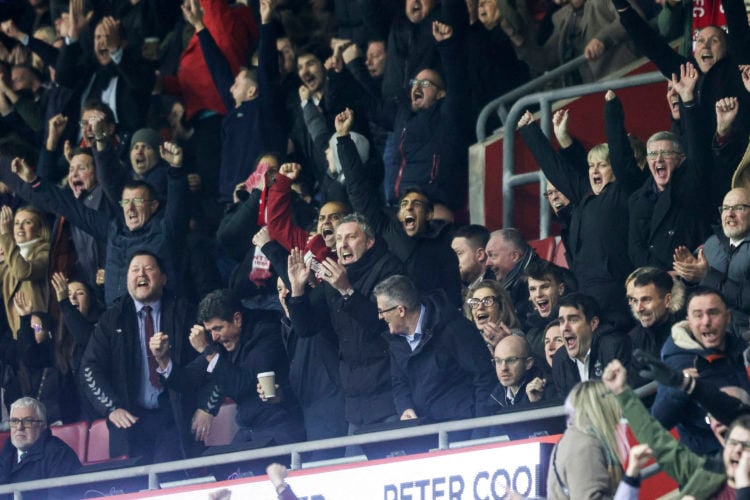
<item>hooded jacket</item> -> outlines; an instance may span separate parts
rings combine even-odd
[[[727,332],[725,349],[705,348],[695,338],[689,328],[687,321],[680,321],[673,326],[671,336],[666,342],[661,352],[662,360],[673,369],[680,370],[687,368],[697,368],[701,380],[712,383],[718,388],[728,386],[736,386],[750,392],[750,386],[741,355],[745,347],[744,341]],[[659,384],[656,397],[650,413],[667,429],[677,426],[681,441],[697,454],[706,455],[715,453],[721,448],[705,420],[706,412],[695,403],[691,402],[687,394],[680,390]]]

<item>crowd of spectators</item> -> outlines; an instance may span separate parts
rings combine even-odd
[[[9,405],[23,396],[44,404],[22,427],[41,432],[61,423],[108,418],[111,453],[161,462],[200,454],[225,397],[237,402],[237,442],[263,446],[345,435],[397,421],[435,422],[489,415],[569,398],[571,425],[556,452],[553,497],[588,491],[570,463],[592,446],[606,457],[595,487],[614,494],[658,447],[636,449],[625,471],[614,427],[623,411],[643,424],[649,439],[662,439],[625,388],[660,380],[650,413],[664,428],[678,427],[681,441],[696,457],[712,455],[747,440],[718,441],[693,390],[706,384],[727,389],[728,398],[749,398],[747,338],[750,309],[750,181],[747,176],[750,91],[750,32],[740,0],[722,0],[726,17],[688,16],[680,3],[615,0],[511,2],[504,0],[183,0],[14,0],[0,4],[0,272],[3,306],[0,310],[0,426],[20,427]],[[466,222],[468,151],[475,119],[486,102],[581,54],[586,60],[562,84],[594,81],[641,55],[653,60],[668,81],[667,105],[673,129],[656,132],[644,142],[627,134],[624,107],[612,90],[603,97],[606,142],[587,150],[568,130],[569,110],[561,109],[553,116],[554,142],[545,136],[529,111],[518,122],[519,133],[549,181],[545,194],[560,225],[568,263],[563,268],[540,258],[516,228],[495,230]],[[686,27],[694,41],[694,53],[674,52],[667,41]],[[256,382],[266,372],[275,372],[273,395]],[[713,486],[736,486],[729,470]],[[603,399],[606,384],[623,407]],[[345,451],[326,450],[322,459]]]

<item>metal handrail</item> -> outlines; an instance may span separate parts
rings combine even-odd
[[[552,103],[555,101],[612,90],[650,84],[663,81],[664,77],[658,71],[622,78],[585,84],[537,93],[522,97],[515,102],[508,114],[503,131],[503,227],[509,227],[513,226],[514,187],[536,182],[540,184],[540,216],[539,239],[549,237],[550,211],[549,206],[541,194],[546,188],[546,181],[541,171],[518,174],[514,173],[515,162],[514,157],[515,152],[514,137],[517,122],[524,111],[532,104],[539,104],[541,117],[540,121],[543,132],[549,137],[552,129]]]
[[[508,113],[506,109],[505,104],[526,95],[551,81],[555,80],[583,65],[587,61],[585,56],[581,55],[545,73],[534,79],[492,100],[483,107],[478,117],[475,130],[478,142],[484,141],[487,137],[486,130],[486,123],[491,113],[496,112],[502,123],[506,124]]]
[[[322,440],[296,443],[253,450],[233,452],[224,454],[142,466],[23,482],[0,486],[0,495],[14,493],[15,500],[23,500],[23,492],[52,488],[59,488],[98,482],[147,476],[149,489],[159,489],[158,474],[260,459],[291,455],[291,469],[301,469],[301,453],[357,445],[418,437],[438,434],[438,450],[447,450],[449,446],[449,432],[539,420],[564,416],[565,410],[563,405],[551,407],[540,408],[492,416],[454,421]],[[635,390],[641,399],[656,392],[656,383],[652,382]]]

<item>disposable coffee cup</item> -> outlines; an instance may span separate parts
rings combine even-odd
[[[270,371],[268,372],[264,372],[257,375],[258,380],[264,393],[267,398],[271,398],[275,397],[275,371]]]

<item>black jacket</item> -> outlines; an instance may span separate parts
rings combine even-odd
[[[653,178],[649,178],[629,199],[629,215],[628,250],[631,260],[636,267],[654,266],[667,270],[672,268],[673,255],[676,247],[683,245],[690,249],[694,249],[704,241],[708,230],[708,213],[707,198],[704,194],[710,178],[711,153],[708,144],[701,144],[701,135],[699,131],[704,127],[697,114],[697,108],[681,106],[682,123],[687,127],[684,139],[686,158],[682,164],[673,171],[671,180],[662,193],[657,191]]]
[[[625,367],[630,365],[632,350],[630,337],[608,325],[601,325],[594,331],[588,365],[590,381],[600,379],[607,364],[614,359],[620,360]],[[554,385],[557,392],[561,397],[565,397],[576,384],[581,381],[576,363],[570,359],[565,347],[561,347],[554,355],[552,368]]]
[[[0,454],[0,484],[5,484],[57,477],[75,474],[81,467],[81,463],[73,450],[59,438],[52,436],[49,429],[45,429],[37,440],[22,458],[20,462],[17,461],[17,449],[8,438]],[[32,494],[29,498],[46,498],[46,496]]]
[[[123,296],[102,315],[83,356],[81,367],[85,394],[100,417],[107,417],[110,412],[120,407],[133,413],[138,396],[141,360],[141,351],[137,316],[133,299],[129,296]],[[190,329],[194,323],[194,310],[184,301],[170,297],[166,292],[162,298],[160,330],[170,336],[170,355],[174,366],[181,366],[191,361],[195,353],[188,340]],[[128,453],[127,430],[118,429],[108,420],[111,457]],[[168,396],[175,423],[181,434],[189,430],[189,424],[185,423],[182,397],[177,392],[170,390]]]
[[[341,381],[344,391],[346,418],[349,423],[366,424],[379,422],[395,414],[391,384],[388,344],[380,334],[386,327],[384,322],[378,319],[377,308],[372,292],[376,284],[387,277],[404,272],[400,261],[389,252],[382,240],[376,240],[375,244],[356,263],[346,265],[348,277],[355,292],[350,298],[344,299],[338,291],[324,284],[317,285],[324,287],[327,308],[332,326],[338,337]],[[290,315],[299,335],[304,337],[319,333],[316,316],[327,313],[313,307],[307,293],[300,297],[291,297],[288,301]]]
[[[407,234],[398,220],[386,213],[378,196],[377,189],[364,169],[351,136],[337,138],[339,158],[346,178],[346,188],[354,210],[364,215],[376,233],[383,237],[390,251],[403,262],[406,272],[421,292],[427,293],[437,289],[444,290],[448,298],[455,307],[460,307],[462,301],[460,276],[457,257],[451,246],[452,235],[451,226],[436,222],[431,222],[425,234],[412,237]]]
[[[476,334],[474,326],[451,305],[444,293],[440,292],[424,297],[421,302],[425,309],[422,321],[422,338],[413,352],[404,336],[386,333],[390,348],[391,374],[393,382],[393,392],[396,409],[399,414],[410,408],[414,410],[418,417],[434,421],[454,420],[489,415],[488,398],[495,383],[494,371],[482,337]]]

